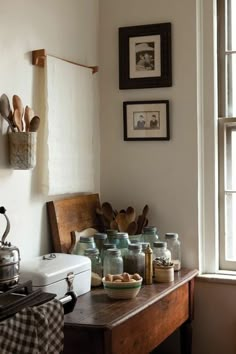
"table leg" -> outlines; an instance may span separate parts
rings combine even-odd
[[[191,320],[187,320],[180,328],[180,338],[181,354],[191,354],[192,352],[192,325]]]

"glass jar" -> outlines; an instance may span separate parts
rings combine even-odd
[[[118,274],[122,274],[123,272],[123,259],[121,255],[121,251],[118,249],[114,249],[109,249],[107,250],[104,258],[103,271],[103,276],[105,276],[108,274],[113,274],[111,275]]]
[[[126,255],[124,257],[124,271],[131,274],[137,273],[141,276],[144,277],[145,263],[145,255],[142,250],[142,245],[139,243],[130,243],[128,247],[128,251]]]
[[[102,251],[105,241],[106,243],[107,235],[106,233],[95,233],[94,235],[94,239],[96,246],[96,247],[99,251],[100,256]]]
[[[171,254],[170,250],[167,249],[167,242],[163,242],[157,241],[158,242],[154,242],[153,253],[153,259],[157,258],[164,259],[170,262],[171,260]]]
[[[148,242],[142,242],[140,243],[142,247],[142,250],[145,254],[145,250],[148,246],[149,245],[150,247],[150,243]]]
[[[94,242],[94,237],[80,236],[80,238],[76,245],[75,249],[73,253],[77,255],[84,255],[85,250],[89,248],[96,248],[95,241]]]
[[[91,262],[91,268],[92,272],[96,273],[97,274],[101,277],[102,277],[102,264],[99,255],[99,250],[96,248],[87,248],[84,252],[84,256],[86,256],[90,258]]]
[[[179,271],[181,268],[181,246],[180,242],[178,238],[178,234],[176,233],[166,233],[165,236],[165,240],[167,243],[167,248],[170,250],[171,254],[171,260],[174,264],[174,269],[175,271]]]
[[[114,229],[108,229],[106,230],[107,236],[107,241],[108,243],[112,243],[114,242],[113,237],[115,235],[118,233],[118,230]]]
[[[148,226],[144,227],[142,235],[142,241],[144,242],[148,242],[150,243],[150,247],[153,248],[153,246],[154,242],[158,241],[157,228],[154,226]]]
[[[100,256],[102,264],[103,264],[104,260],[106,254],[108,249],[112,249],[116,248],[116,245],[111,243],[105,243],[103,246]]]
[[[117,232],[117,234],[113,236],[113,240],[115,240],[116,247],[121,250],[121,256],[123,257],[127,254],[128,250],[128,245],[129,247],[130,242],[129,238],[128,233],[122,232]]]

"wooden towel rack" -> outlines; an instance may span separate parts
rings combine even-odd
[[[58,57],[50,54],[47,54],[45,49],[38,49],[40,50],[36,50],[32,51],[32,64],[36,66],[43,67],[44,67],[45,63],[45,60],[47,55],[53,57],[67,62],[72,64],[84,67],[91,69],[93,74],[97,72],[98,72],[98,66],[89,66],[81,64],[79,64],[75,62]]]

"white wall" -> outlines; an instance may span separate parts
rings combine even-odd
[[[161,237],[168,231],[175,231],[179,233],[182,243],[182,258],[184,266],[198,268],[198,221],[197,148],[197,96],[196,7],[197,0],[145,0],[100,0],[100,6],[101,50],[100,55],[101,78],[101,197],[103,201],[109,201],[117,208],[126,207],[132,204],[139,212],[146,203],[150,205],[149,223],[157,226]],[[126,90],[119,90],[118,51],[118,28],[123,26],[142,25],[163,22],[172,22],[172,33],[173,85],[169,88]],[[196,282],[195,303],[195,316],[193,336],[193,354],[235,354],[236,350],[235,335],[235,286],[222,284]],[[122,102],[130,100],[151,100],[170,99],[170,117],[171,139],[165,142],[123,142],[123,123]],[[177,353],[177,346],[174,351],[162,349],[162,353]],[[204,73],[210,73],[212,68],[204,67]],[[208,97],[204,97],[207,103]],[[203,0],[210,2],[214,0]]]
[[[36,68],[31,65],[31,50],[44,48],[48,53],[86,65],[98,65],[98,0],[44,0],[40,1],[32,0],[12,0],[6,1],[0,0],[1,9],[0,16],[0,50],[1,56],[0,79],[0,93],[6,93],[10,99],[15,93],[22,98],[24,105],[31,105],[43,122],[38,137],[38,163],[33,171],[18,171],[9,169],[8,162],[8,151],[6,129],[7,125],[0,120],[0,205],[4,205],[11,222],[11,231],[7,239],[20,248],[22,260],[48,252],[50,248],[50,239],[48,231],[45,202],[56,198],[44,196],[41,191],[41,159],[40,152],[42,148],[43,124],[45,106],[43,84],[44,69]],[[96,191],[99,191],[99,136],[95,142],[96,150]],[[0,235],[2,234],[6,224],[4,219],[1,215],[0,226]],[[65,117],[65,124],[70,124],[70,117]],[[98,111],[98,96],[95,103]]]

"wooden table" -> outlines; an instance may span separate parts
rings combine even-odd
[[[192,333],[191,322],[193,315],[193,303],[194,279],[198,272],[197,270],[191,270],[183,269],[175,274],[175,280],[170,283],[155,283],[151,285],[143,285],[137,297],[131,300],[115,300],[109,299],[102,288],[97,289],[78,297],[76,306],[73,312],[65,316],[65,339],[64,354],[70,354],[76,353],[83,354],[145,354],[150,352],[178,328],[180,327],[181,341],[181,354],[191,354]]]

